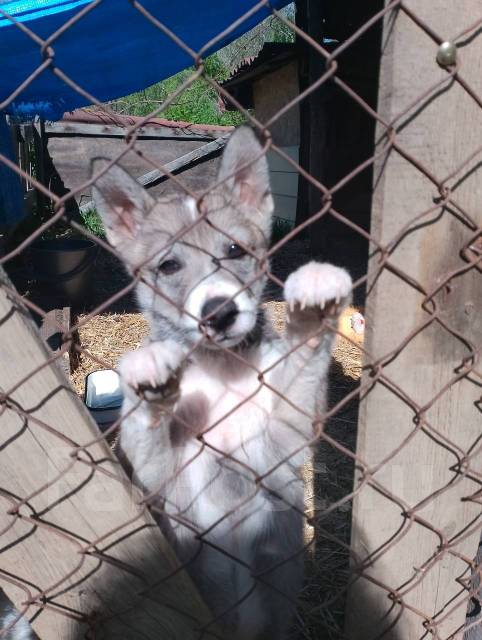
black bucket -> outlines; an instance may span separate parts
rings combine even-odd
[[[89,302],[88,298],[92,288],[92,266],[97,255],[98,247],[96,243],[88,239],[80,238],[59,238],[55,239],[35,241],[30,247],[29,254],[34,277],[39,287],[44,293],[57,297],[65,304],[75,307],[85,307]]]

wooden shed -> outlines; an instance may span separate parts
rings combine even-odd
[[[246,108],[254,110],[255,116],[261,123],[267,123],[291,100],[299,95],[298,62],[297,50],[294,43],[266,43],[257,56],[245,59],[228,80],[223,83],[224,88]],[[275,206],[276,216],[294,223],[296,219],[298,188],[298,173],[291,164],[274,152],[269,152],[268,156]],[[299,108],[296,104],[268,126],[273,140],[289,157],[298,162],[300,145],[300,115]]]
[[[118,163],[151,190],[154,196],[166,195],[179,189],[181,184],[195,191],[205,189],[216,177],[219,154],[232,127],[194,124],[185,122],[175,122],[159,118],[150,118],[137,133],[135,148],[128,150]],[[54,192],[61,195],[89,180],[91,159],[100,155],[110,159],[118,157],[126,148],[126,135],[129,129],[144,119],[135,116],[111,115],[98,111],[76,110],[57,123],[45,123],[42,132],[44,143],[44,175]],[[91,187],[87,186],[76,193],[75,198],[78,208],[87,206],[91,199]],[[164,174],[158,169],[162,166],[167,167],[170,171],[179,175],[179,183],[165,179]],[[76,153],[72,155],[72,145],[74,137]]]

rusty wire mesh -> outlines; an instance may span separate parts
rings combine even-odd
[[[437,298],[457,277],[482,270],[481,221],[461,206],[456,193],[459,176],[471,167],[482,148],[471,149],[463,161],[455,163],[446,177],[440,177],[399,142],[399,130],[416,122],[429,97],[451,84],[458,86],[478,107],[482,107],[482,98],[465,78],[459,64],[445,66],[446,76],[427,87],[418,97],[387,121],[339,76],[339,58],[375,25],[388,24],[400,14],[437,46],[447,39],[446,34],[438,34],[402,0],[393,0],[339,45],[329,50],[273,9],[274,16],[294,30],[296,37],[320,56],[326,71],[267,122],[261,122],[230,95],[229,91],[204,74],[204,54],[248,17],[248,13],[198,51],[194,51],[144,8],[142,2],[132,1],[132,11],[136,11],[190,55],[196,70],[173,95],[153,112],[126,129],[124,150],[110,160],[113,166],[130,151],[137,153],[138,130],[161,112],[194,80],[202,75],[224,99],[241,112],[263,141],[263,154],[269,150],[279,155],[319,192],[322,207],[271,247],[260,260],[247,245],[242,248],[257,260],[256,281],[264,277],[280,288],[284,281],[270,268],[269,260],[319,220],[331,216],[371,244],[371,273],[355,280],[353,290],[362,290],[387,272],[420,294],[418,320],[388,353],[375,357],[366,347],[353,343],[363,354],[363,377],[350,391],[335,401],[323,415],[310,415],[314,435],[303,447],[327,446],[359,473],[353,489],[344,487],[341,495],[327,506],[302,514],[310,528],[310,536],[299,553],[308,553],[322,539],[332,544],[331,552],[341,554],[347,570],[329,593],[313,594],[320,586],[317,577],[327,560],[318,557],[319,567],[308,572],[309,583],[297,621],[299,637],[345,637],[339,619],[330,628],[321,612],[337,606],[343,608],[349,587],[357,582],[374,584],[381,599],[390,599],[396,614],[393,620],[380,621],[377,637],[390,637],[402,612],[408,612],[419,620],[420,637],[460,638],[467,629],[443,630],[444,622],[457,610],[465,611],[470,601],[481,601],[477,586],[482,567],[457,549],[459,543],[480,529],[480,519],[458,523],[449,534],[435,525],[419,511],[463,480],[468,480],[468,489],[459,500],[480,506],[480,442],[461,447],[456,433],[449,436],[426,416],[451,388],[463,381],[481,387],[478,348],[443,315]],[[14,399],[15,392],[70,349],[103,367],[106,363],[92,355],[75,340],[76,332],[123,297],[131,293],[140,280],[149,285],[142,272],[150,257],[136,268],[133,280],[95,307],[70,328],[60,327],[64,348],[0,393],[2,415],[18,415],[32,434],[44,429],[70,449],[71,462],[53,479],[39,481],[33,494],[15,495],[6,487],[0,487],[3,534],[19,520],[56,537],[71,541],[80,558],[76,568],[54,583],[46,575],[44,584],[32,586],[19,570],[17,575],[0,571],[0,584],[18,587],[24,594],[21,613],[33,620],[43,608],[91,624],[88,613],[56,605],[57,597],[70,589],[88,553],[104,560],[103,540],[109,540],[109,549],[123,534],[122,527],[107,528],[103,539],[86,539],[75,532],[53,526],[45,515],[57,503],[47,504],[41,516],[28,507],[33,497],[46,492],[76,465],[91,465],[91,483],[102,470],[102,463],[90,455],[92,446],[116,432],[118,424],[92,442],[74,442],[64,436],[60,427],[45,423]],[[376,124],[378,140],[383,142],[379,149],[330,187],[311,175],[272,140],[269,128],[286,113],[329,83],[334,85]],[[396,235],[382,242],[333,207],[333,197],[359,174],[370,169],[388,153],[396,153],[427,179],[427,189],[438,198],[430,208],[421,207]],[[352,444],[343,443],[327,425],[351,403],[370,394],[376,385],[381,385],[412,413],[413,429],[391,452],[373,464],[362,457]],[[437,324],[466,348],[457,368],[451,368],[436,394],[422,402],[410,397],[386,370],[415,338]],[[424,226],[437,223],[433,214],[442,210],[469,230],[470,241],[453,249],[465,260],[463,266],[449,272],[441,268],[436,284],[429,290],[392,259],[409,235],[418,233]],[[418,504],[409,504],[397,494],[397,485],[389,488],[378,481],[376,475],[381,468],[390,468],[401,451],[422,431],[453,453],[452,478]],[[330,514],[349,505],[371,487],[381,495],[386,506],[399,508],[399,531],[363,558],[350,549],[349,535],[339,536],[323,527]],[[0,110],[7,109],[23,89],[41,73],[53,73],[88,102],[117,120],[115,114],[55,65],[55,42],[88,12],[94,11],[102,0],[94,0],[46,40],[40,39],[24,24],[1,12],[38,45],[40,64],[12,95],[2,98]],[[412,530],[426,529],[434,533],[432,552],[403,585],[401,581],[383,582],[371,570],[373,562],[401,543]],[[66,215],[67,202],[95,182],[99,174],[59,196],[0,153],[0,161],[32,185],[53,203],[53,215],[28,237],[0,258],[0,265],[6,266]],[[409,598],[436,565],[449,557],[457,557],[466,568],[451,578],[464,594],[453,601],[438,601],[429,612]],[[268,467],[261,474],[229,452],[215,448],[204,436],[218,425],[212,423],[198,438],[218,455],[227,457],[251,476],[253,491],[222,516],[228,517],[266,487],[265,480],[274,470]],[[194,193],[185,185],[181,176],[172,175],[142,151],[144,160],[165,174],[198,203],[199,217],[177,237],[171,238],[171,245],[206,219],[208,212],[203,210],[204,194]],[[459,33],[450,34],[450,41],[474,46],[482,19],[475,20]],[[43,318],[47,312],[19,294],[5,281],[1,286],[6,294]],[[95,240],[103,249],[121,259],[114,249],[74,221],[68,222],[76,232]],[[268,370],[255,369],[261,387],[280,393],[268,383]],[[212,632],[215,616],[196,629],[201,634]],[[340,332],[328,319],[320,326],[320,332]],[[140,505],[156,508],[155,496],[146,496]],[[179,603],[179,611],[191,619],[189,602]],[[269,6],[268,0],[260,0],[249,14]],[[1,438],[0,460],[11,443]],[[404,547],[406,565],[414,565],[408,549]],[[239,239],[218,228],[231,241],[240,244]],[[480,418],[480,403],[474,407],[475,420]],[[317,627],[316,617],[323,617],[326,625]],[[414,113],[413,122],[407,125],[404,117]],[[166,297],[162,290],[154,288],[154,294]],[[205,531],[195,531],[204,542]],[[235,407],[222,419],[226,419],[240,407]],[[305,407],[294,406],[302,416]],[[245,281],[240,291],[253,285]],[[174,574],[162,578],[168,583]]]

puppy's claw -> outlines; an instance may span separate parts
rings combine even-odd
[[[342,302],[347,303],[351,294],[352,282],[350,275],[345,270],[327,263],[319,263],[313,261],[299,268],[287,278],[284,289],[285,299],[291,312],[299,306],[300,311],[305,311],[305,307],[323,309],[330,304],[329,311],[338,312],[339,308],[331,308],[331,303],[338,305]]]
[[[124,355],[119,364],[119,373],[126,383],[137,392],[143,387],[148,385],[153,389],[158,389],[166,384],[173,374],[182,364],[185,354],[183,348],[173,341],[166,341],[162,342],[153,342],[137,350]]]

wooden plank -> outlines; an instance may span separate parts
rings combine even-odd
[[[220,151],[225,145],[231,133],[228,133],[221,137],[179,157],[165,165],[165,169],[172,174],[193,164],[201,159],[206,158]],[[166,178],[165,173],[156,169],[139,177],[138,180],[142,185],[146,187]]]
[[[79,614],[91,616],[92,625],[89,634],[98,639],[127,638],[131,640],[170,638],[182,640],[200,636],[193,628],[211,618],[183,570],[171,576],[177,565],[174,555],[150,516],[138,507],[142,497],[127,479],[117,460],[104,441],[91,443],[100,433],[60,369],[46,363],[51,354],[39,335],[31,318],[12,296],[0,287],[0,389],[8,395],[0,410],[0,585],[20,612],[30,593],[33,599],[46,592],[49,607],[42,607],[41,599],[29,607],[27,617],[37,614],[32,625],[39,636],[51,640],[77,640],[87,632],[87,624],[76,619]],[[19,518],[11,510],[23,498],[27,501],[18,508]],[[0,268],[0,282],[12,287]],[[46,365],[23,381],[26,376],[42,365]]]
[[[35,126],[28,127],[31,133],[35,168],[35,179],[44,185],[47,185],[45,168],[46,150],[46,142],[47,142],[43,120],[39,120]],[[36,190],[37,215],[40,215],[42,218],[46,215],[45,208],[50,202],[40,190]]]
[[[197,148],[164,165],[166,172],[175,173],[190,166],[203,159],[206,159],[220,151],[226,143],[230,133]],[[159,181],[167,178],[165,173],[156,169],[140,176],[136,180],[145,187],[151,186]],[[78,210],[82,213],[89,211],[95,206],[92,200],[80,206]]]
[[[294,205],[296,210],[296,202],[298,187],[298,173],[294,172],[289,173],[287,172],[270,172],[270,181],[272,193],[275,195],[291,197],[295,199]]]
[[[33,175],[34,164],[35,159],[34,132],[34,127],[31,123],[23,125],[24,145],[24,170],[29,176]],[[29,189],[33,189],[32,185],[28,182]],[[36,200],[37,202],[37,193],[35,193]]]
[[[399,397],[377,382],[361,401],[357,452],[370,470],[398,450],[374,475],[374,480],[395,497],[399,503],[366,485],[354,499],[352,541],[355,577],[366,565],[349,592],[346,635],[350,639],[418,640],[431,634],[422,624],[427,620],[437,627],[431,633],[438,638],[461,638],[466,612],[466,594],[456,579],[471,576],[464,558],[474,558],[480,533],[480,504],[469,498],[480,489],[481,455],[470,460],[473,476],[461,478],[456,474],[463,452],[476,451],[481,432],[480,393],[476,375],[458,381],[430,404],[452,378],[470,352],[467,346],[435,322],[405,346],[384,368],[385,375],[419,406],[429,406],[423,416],[440,435],[433,438],[419,430],[409,443],[402,444],[415,430],[414,413]],[[398,144],[442,180],[482,146],[482,111],[475,101],[436,64],[437,46],[407,15],[400,11],[387,17],[384,26],[378,112],[388,123],[406,108],[411,110],[396,123]],[[448,208],[432,212],[397,245],[389,261],[422,285],[430,293],[454,270],[467,266],[460,253],[475,232]],[[397,348],[430,315],[421,307],[424,295],[385,268],[377,279],[380,255],[375,253],[370,261],[366,321],[366,348],[376,362]],[[371,234],[385,247],[414,217],[433,206],[439,194],[436,186],[405,158],[393,150],[376,159]],[[440,317],[478,348],[482,342],[482,323],[476,309],[482,297],[482,278],[476,268],[452,280],[435,298]],[[444,38],[463,30],[481,13],[478,0],[454,3],[450,0],[425,3],[412,0],[403,2]],[[455,199],[481,227],[482,173],[480,152],[447,183]],[[482,38],[472,38],[459,51],[462,74],[477,95],[482,95]],[[421,104],[417,100],[429,87],[446,78],[446,84]],[[450,543],[453,554],[445,550],[432,567],[427,564],[439,551],[441,542]],[[420,505],[415,514],[429,525],[425,526],[402,515]],[[445,446],[441,438],[448,438],[454,445]],[[367,373],[362,384],[374,382]],[[376,140],[381,141],[383,130],[380,126]],[[396,594],[394,602],[389,596],[390,588]]]
[[[58,122],[45,122],[45,132],[49,137],[64,136],[123,137],[127,135],[127,128],[119,126],[69,121],[62,121]],[[163,126],[151,127],[146,126],[138,129],[137,134],[138,138],[149,138],[193,140],[209,140],[215,137],[214,133],[190,131],[182,128],[168,127]]]
[[[266,155],[270,172],[283,172],[298,173],[293,166],[276,152],[269,149]],[[299,146],[281,146],[281,150],[297,163],[299,162]]]
[[[284,219],[288,220],[295,223],[296,211],[296,196],[288,196],[280,195],[273,193],[273,197],[275,208],[275,216]]]

